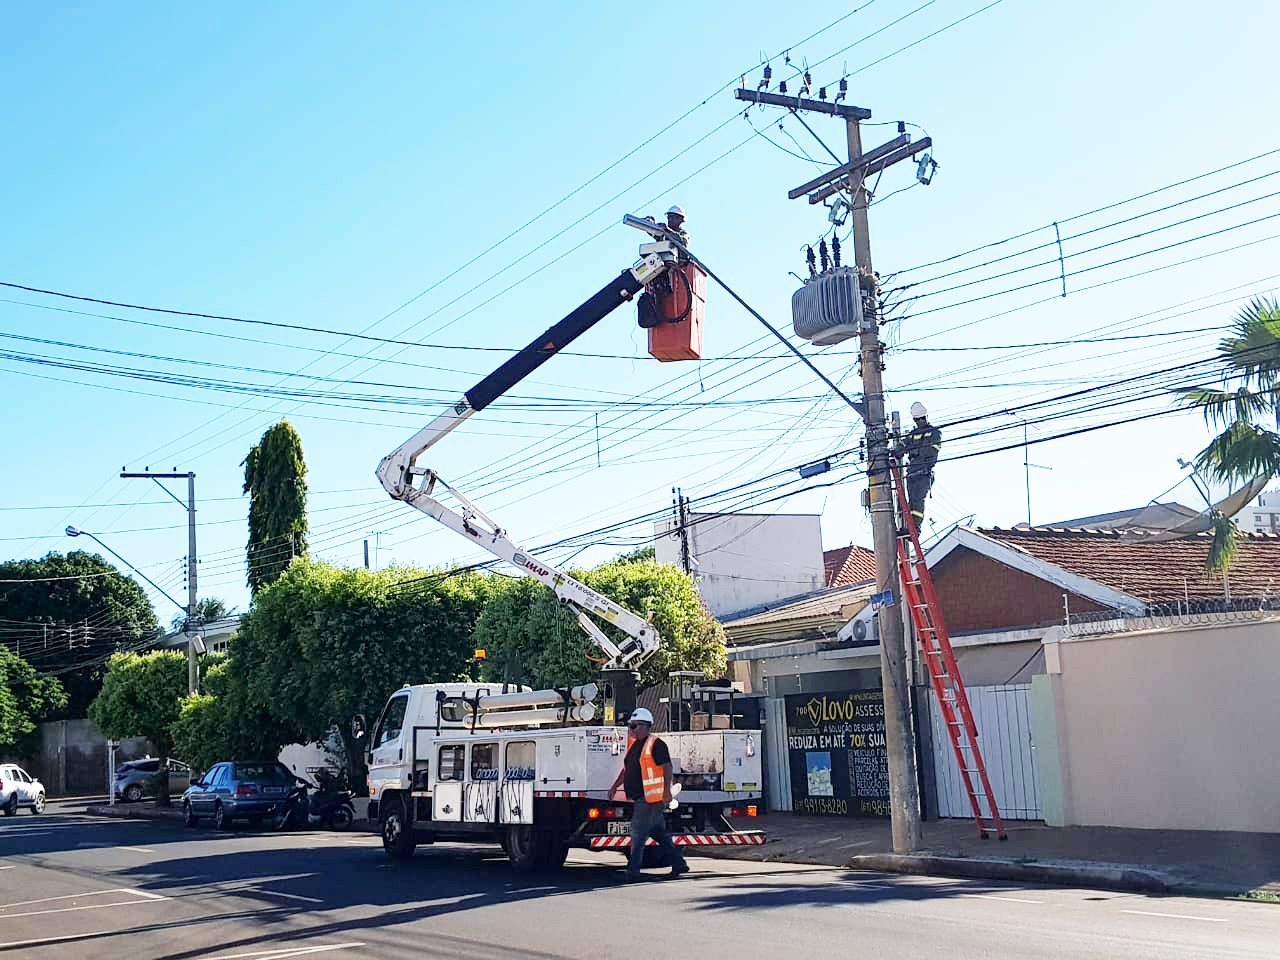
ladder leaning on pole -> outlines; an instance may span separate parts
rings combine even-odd
[[[981,837],[985,839],[992,827],[1001,841],[1007,839],[980,750],[976,726],[941,612],[933,582],[927,566],[909,506],[899,462],[891,461],[901,523],[897,540],[897,553],[904,601],[909,610],[931,681]]]

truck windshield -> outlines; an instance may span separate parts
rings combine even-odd
[[[390,700],[379,722],[379,726],[373,742],[375,747],[380,746],[398,740],[402,730],[407,704],[407,696],[397,696]]]

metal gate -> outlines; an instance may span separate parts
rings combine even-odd
[[[978,733],[978,741],[1001,816],[1007,819],[1043,819],[1031,724],[1030,684],[966,688]],[[967,818],[973,815],[947,731],[935,697],[930,693],[930,714],[938,816]]]

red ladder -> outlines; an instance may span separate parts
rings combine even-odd
[[[897,540],[897,552],[904,601],[909,609],[933,687],[981,837],[986,839],[992,827],[1001,841],[1007,839],[979,747],[977,729],[941,612],[934,585],[922,551],[904,487],[900,464],[893,460],[893,476],[902,523]],[[982,802],[985,798],[990,813],[984,812]]]

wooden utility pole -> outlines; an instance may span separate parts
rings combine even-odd
[[[893,846],[899,854],[918,849],[921,840],[919,795],[902,611],[899,602],[899,577],[897,563],[897,527],[890,473],[889,429],[885,411],[882,374],[884,344],[880,343],[878,319],[878,288],[871,257],[865,178],[932,146],[927,137],[913,143],[902,131],[895,139],[863,153],[859,121],[870,118],[871,110],[847,104],[741,89],[736,92],[740,100],[783,107],[796,112],[815,112],[843,118],[846,126],[848,162],[789,192],[791,200],[806,194],[814,205],[846,188],[852,196],[851,206],[855,259],[863,295],[863,316],[860,331],[860,360],[868,457],[869,496],[877,574],[878,612]]]

